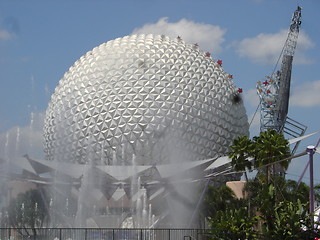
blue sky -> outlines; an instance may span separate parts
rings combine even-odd
[[[188,43],[198,43],[201,50],[211,52],[213,59],[222,59],[225,71],[234,76],[234,82],[244,90],[243,94],[250,121],[258,103],[258,98],[255,89],[256,82],[271,74],[284,43],[292,14],[298,5],[302,6],[302,23],[293,68],[289,116],[294,119],[308,126],[308,133],[320,130],[318,122],[320,106],[320,78],[319,74],[320,50],[319,45],[320,41],[319,22],[320,0],[228,0],[224,1],[210,0],[92,0],[58,0],[54,1],[38,0],[19,1],[15,0],[0,0],[0,7],[0,144],[0,154],[7,155],[11,152],[22,154],[28,152],[31,156],[42,157],[42,120],[51,95],[59,80],[72,64],[89,50],[109,40],[135,33],[150,33],[166,34],[173,37],[180,36]],[[288,172],[293,179],[300,174],[306,159],[294,160]],[[251,128],[251,136],[258,134],[259,119],[255,119]],[[301,149],[316,142],[320,134],[301,144]],[[320,182],[320,176],[316,176]]]

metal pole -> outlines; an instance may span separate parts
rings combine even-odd
[[[315,146],[311,145],[307,147],[307,153],[309,154],[310,172],[310,209],[311,221],[313,227],[314,218],[313,216],[314,210],[314,194],[313,177],[313,156],[315,152]]]

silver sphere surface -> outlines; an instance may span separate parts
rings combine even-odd
[[[226,155],[233,140],[240,135],[248,135],[248,121],[243,103],[230,75],[225,72],[220,64],[215,61],[207,54],[200,50],[197,45],[187,44],[179,38],[174,39],[161,35],[149,35],[132,35],[106,42],[86,53],[68,70],[60,81],[53,94],[46,112],[44,134],[46,159],[86,164],[92,158],[96,164],[109,165],[131,165],[133,154],[136,162],[141,165],[167,163],[174,161],[206,159]]]

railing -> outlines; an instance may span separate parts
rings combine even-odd
[[[122,229],[100,228],[30,228],[0,228],[0,240],[190,240],[207,240],[206,230],[202,229]]]

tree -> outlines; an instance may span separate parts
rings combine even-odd
[[[303,239],[314,239],[314,237],[319,236],[318,230],[314,229],[311,223],[310,216],[308,213],[308,209],[307,204],[303,204],[298,200],[297,202],[283,201],[276,205],[274,209],[274,218],[272,222],[272,228],[270,228],[270,224],[263,230],[263,234],[269,239],[282,239],[286,240]],[[308,228],[311,231],[307,231]]]
[[[40,228],[46,226],[49,221],[49,216],[48,207],[49,203],[48,199],[42,189],[33,189],[24,193],[20,193],[17,198],[11,201],[8,208],[9,224],[13,227],[19,229],[21,235],[35,236],[37,235],[36,228]],[[31,228],[32,232],[29,232]]]
[[[239,208],[244,205],[245,200],[243,199],[237,199],[235,196],[234,192],[228,187],[224,185],[224,186],[217,187],[213,186],[209,186],[206,195],[204,199],[203,208],[203,210],[205,217],[210,218],[215,218],[216,215],[218,211],[225,211],[228,209],[232,209]]]
[[[282,170],[287,170],[290,160],[285,160],[291,156],[288,140],[286,140],[282,134],[277,132],[272,129],[267,130],[269,131],[261,132],[259,136],[255,136],[251,141],[247,136],[240,136],[233,140],[233,144],[230,146],[231,150],[228,155],[231,159],[231,164],[236,171],[246,171],[247,169],[251,170],[252,167],[260,169],[265,168],[266,179],[268,184],[270,181],[270,174],[275,175],[281,175]],[[276,165],[282,166],[280,170],[276,166]],[[246,180],[248,180],[246,173]]]
[[[271,182],[267,183],[264,175],[260,175],[259,177],[247,183],[245,187],[245,190],[252,203],[252,208],[255,208],[255,213],[261,217],[260,228],[261,233],[269,239],[306,239],[301,236],[308,236],[312,233],[304,231],[304,229],[311,229],[312,227],[310,223],[310,216],[308,212],[308,203],[309,187],[303,183],[298,184],[296,181],[291,180],[287,180],[282,177],[278,176],[273,177]],[[291,237],[295,235],[299,237]]]
[[[247,182],[244,189],[248,198],[240,200],[236,199],[229,189],[225,186],[219,188],[215,187],[210,187],[209,194],[205,197],[206,210],[209,214],[207,216],[212,229],[212,239],[255,239],[254,236],[262,235],[269,239],[305,239],[310,236],[317,236],[317,230],[313,229],[310,220],[310,216],[308,212],[308,196],[309,190],[308,186],[303,183],[298,184],[292,180],[287,180],[280,176],[274,176],[269,184],[266,181],[266,176],[262,174],[253,180]],[[246,207],[250,199],[252,206],[250,211]],[[246,232],[249,235],[242,235]],[[310,231],[305,230],[310,229]]]
[[[314,186],[314,189],[315,199],[319,204],[320,202],[320,184],[318,184]]]
[[[267,131],[260,133],[260,136],[253,137],[253,142],[254,150],[253,148],[254,164],[255,168],[265,168],[266,179],[269,184],[270,180],[270,176],[272,171],[272,175],[279,175],[282,170],[276,168],[275,162],[279,162],[279,165],[285,170],[287,170],[290,160],[284,161],[280,161],[287,158],[291,155],[290,153],[290,149],[288,145],[288,141],[285,139],[283,135],[271,129]],[[248,150],[251,151],[251,149]]]
[[[243,230],[250,232],[254,225],[258,231],[269,239],[300,239],[306,236],[310,236],[311,232],[304,231],[307,228],[312,229],[310,222],[310,216],[307,211],[309,187],[303,183],[299,185],[294,180],[286,180],[283,173],[288,168],[290,161],[286,160],[290,155],[290,150],[288,146],[288,141],[280,134],[273,130],[269,130],[255,137],[251,140],[247,137],[238,137],[234,141],[229,154],[233,168],[237,171],[243,171],[254,168],[258,169],[258,173],[254,179],[249,181],[246,176],[247,182],[244,189],[247,197],[237,206],[228,198],[223,199],[223,194],[216,190],[209,194],[216,197],[209,197],[205,200],[213,202],[207,205],[212,213],[209,215],[211,226],[217,230],[213,232],[214,239],[255,239],[245,235],[241,235]],[[250,227],[248,229],[241,221],[241,216]],[[257,235],[257,232],[253,232],[251,237]],[[259,226],[255,221],[259,219]],[[245,206],[249,206],[249,211]]]
[[[288,145],[288,141],[284,137],[283,135],[271,129],[265,132],[261,132],[259,136],[255,136],[251,141],[247,136],[240,136],[234,140],[229,153],[229,157],[232,159],[231,163],[236,171],[244,171],[248,169],[251,170],[252,167],[260,169],[261,174],[261,169],[265,169],[266,178],[268,183],[270,182],[270,175],[279,175],[279,173],[288,168],[289,164],[289,160],[285,161],[280,161],[290,157],[290,149]],[[279,169],[275,166],[279,165],[282,169]],[[272,163],[277,163],[275,162],[280,162],[276,165]]]
[[[209,221],[211,227],[210,236],[214,239],[232,240],[245,239],[250,240],[257,239],[258,232],[255,228],[258,221],[259,217],[256,216],[252,218],[246,215],[247,209],[245,207],[237,209],[228,209],[225,211],[218,211],[216,218],[210,218]]]
[[[252,166],[252,162],[250,160],[251,157],[253,157],[254,150],[254,146],[252,141],[246,136],[240,136],[234,140],[232,145],[231,148],[232,149],[229,153],[229,157],[232,159],[231,164],[235,170],[236,171],[244,171],[245,176],[247,183],[248,181],[248,177],[246,172],[247,168],[249,170],[251,170]]]
[[[282,179],[283,183],[284,181],[281,192],[284,194],[284,199],[291,202],[295,202],[299,201],[303,204],[309,204],[309,197],[310,189],[308,185],[303,182],[299,183],[293,180],[286,180]]]

